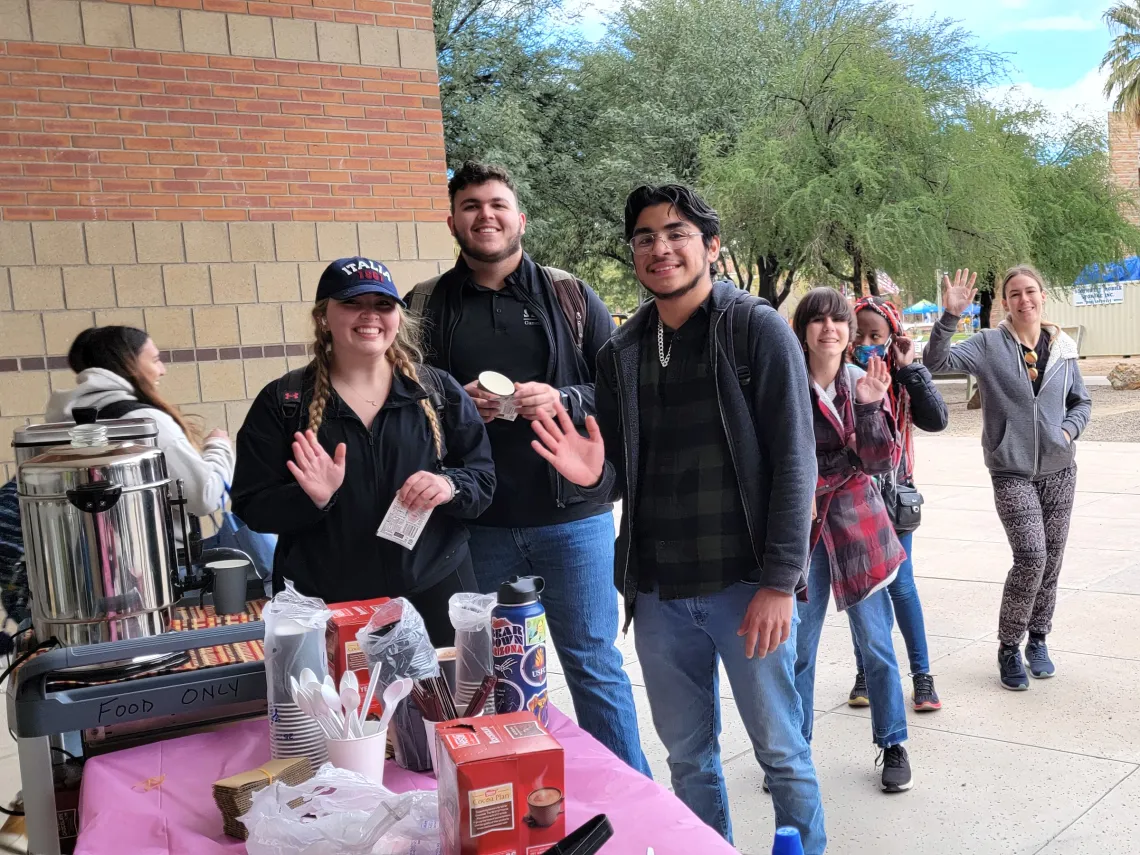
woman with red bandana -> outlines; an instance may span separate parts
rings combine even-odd
[[[931,374],[915,357],[915,346],[904,329],[899,311],[893,304],[880,297],[864,297],[855,303],[857,326],[852,355],[854,364],[865,367],[873,356],[886,361],[892,378],[888,394],[897,434],[901,439],[902,455],[896,471],[878,479],[883,498],[906,556],[894,580],[887,588],[907,651],[913,683],[913,706],[916,711],[932,711],[942,708],[929,668],[929,657],[922,608],[914,578],[912,547],[913,532],[918,522],[914,504],[922,499],[914,489],[913,472],[914,459],[913,430],[915,426],[927,432],[941,432],[948,424],[947,406],[934,384]],[[861,652],[853,632],[857,674],[848,702],[852,707],[869,706],[869,699]]]

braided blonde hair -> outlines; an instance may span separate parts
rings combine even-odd
[[[309,428],[316,434],[319,430],[332,388],[331,379],[333,340],[326,323],[328,302],[326,298],[315,305],[312,314],[315,332],[314,354],[315,374],[313,395],[309,408]],[[423,355],[418,343],[420,339],[420,323],[397,304],[400,321],[395,339],[386,352],[386,357],[396,370],[420,386],[417,365],[422,364]],[[437,458],[442,459],[443,453],[442,431],[437,412],[430,398],[420,400],[430,427]]]

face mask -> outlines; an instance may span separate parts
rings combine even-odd
[[[885,359],[889,345],[889,342],[885,344],[871,345],[856,345],[853,349],[853,360],[855,364],[861,367],[866,367],[872,357],[877,357],[881,359]]]

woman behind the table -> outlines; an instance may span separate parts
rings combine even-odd
[[[817,462],[816,514],[807,585],[807,600],[798,603],[796,686],[804,711],[804,736],[811,740],[817,650],[832,593],[839,611],[845,611],[862,653],[868,686],[874,743],[882,750],[882,790],[899,793],[912,787],[910,760],[903,744],[907,737],[905,706],[891,635],[894,615],[885,589],[905,557],[873,476],[892,472],[900,460],[894,421],[887,399],[891,378],[885,363],[871,356],[865,370],[845,362],[855,327],[853,310],[841,293],[828,287],[811,290],[797,307],[792,324],[804,351],[811,383]]]
[[[171,480],[182,480],[189,514],[203,517],[217,511],[223,504],[225,485],[234,475],[234,452],[227,433],[217,428],[203,438],[197,427],[174,405],[165,400],[158,389],[166,371],[157,346],[145,331],[123,325],[87,328],[77,336],[68,352],[68,364],[76,374],[76,388],[52,394],[46,409],[46,421],[73,421],[76,408],[96,408],[98,418],[144,417],[153,419],[158,427],[157,445],[163,451]]]
[[[415,327],[385,265],[367,258],[345,258],[331,263],[321,276],[314,309],[315,355],[294,392],[289,390],[290,374],[266,386],[256,398],[238,435],[238,461],[233,488],[234,512],[254,530],[279,534],[272,581],[277,592],[289,578],[300,592],[333,603],[381,597],[407,597],[421,614],[436,646],[449,646],[454,635],[446,609],[452,593],[476,590],[463,520],[476,518],[490,503],[496,479],[484,425],[471,399],[449,374],[422,365]],[[395,500],[409,509],[432,512],[413,549],[377,536],[383,519]]]
[[[922,607],[915,582],[912,558],[913,528],[899,528],[906,525],[898,513],[900,492],[914,487],[914,427],[933,433],[944,430],[948,423],[947,407],[928,370],[915,359],[915,348],[904,328],[901,314],[893,304],[881,297],[864,297],[854,304],[857,328],[852,355],[853,362],[864,370],[873,356],[885,361],[892,380],[887,394],[902,452],[897,470],[878,479],[884,502],[891,516],[906,556],[895,579],[887,589],[908,654],[913,686],[913,706],[916,711],[936,711],[942,707],[929,668],[929,655]],[[848,703],[854,707],[870,705],[860,646],[852,631],[857,673]]]
[[[1092,404],[1080,373],[1076,343],[1057,326],[1044,322],[1046,294],[1041,274],[1026,264],[1008,270],[998,288],[1007,316],[996,329],[987,329],[952,347],[952,339],[961,316],[974,299],[976,274],[958,269],[953,282],[944,276],[943,295],[945,314],[932,331],[923,359],[932,372],[964,372],[977,377],[983,413],[982,445],[985,463],[991,474],[996,507],[1014,555],[1004,588],[998,628],[999,643],[998,662],[1001,685],[1010,690],[1026,690],[1029,685],[1019,644],[1029,632],[1024,654],[1032,676],[1043,679],[1056,673],[1046,645],[1055,606],[1058,581],[1071,518],[1076,482],[1075,442],[1088,424]]]

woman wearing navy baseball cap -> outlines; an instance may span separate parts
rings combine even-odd
[[[454,634],[446,611],[452,593],[476,590],[463,520],[476,518],[490,503],[495,485],[494,469],[483,423],[473,402],[449,374],[422,364],[416,328],[385,264],[358,256],[335,261],[321,275],[313,313],[315,336],[313,361],[264,387],[254,402],[237,439],[237,463],[232,492],[234,512],[254,530],[279,534],[274,563],[274,591],[290,579],[300,592],[334,603],[380,597],[407,596],[423,617],[435,645],[450,646]],[[431,512],[417,540],[414,518]]]

